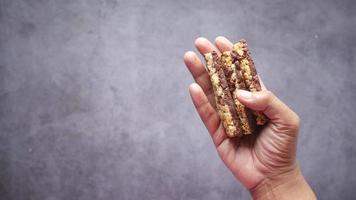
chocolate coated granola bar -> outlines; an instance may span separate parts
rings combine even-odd
[[[233,98],[238,116],[239,123],[241,128],[242,128],[243,134],[251,134],[253,131],[251,123],[250,125],[249,117],[251,118],[249,110],[242,104],[240,103],[236,97],[236,94],[237,90],[235,89],[246,89],[246,86],[244,82],[243,78],[241,74],[241,71],[237,70],[232,58],[231,53],[231,52],[227,51],[229,52],[224,52],[221,56],[222,64],[223,68],[229,88]]]
[[[228,137],[242,136],[242,130],[239,125],[238,116],[235,107],[234,101],[231,94],[222,66],[221,59],[215,51],[212,52],[205,54],[205,58],[208,72],[210,76],[210,78],[212,85],[216,103],[217,110],[220,117],[226,133]]]
[[[231,53],[232,59],[234,64],[235,64],[237,71],[240,71],[245,85],[246,90],[252,91],[252,92],[261,90],[261,86],[260,83],[254,63],[252,59],[251,54],[248,48],[246,40],[242,39],[240,41],[233,45],[233,49]],[[263,113],[259,112],[254,112],[256,123],[257,125],[261,125],[265,124],[268,120],[266,116]]]
[[[240,137],[243,135],[250,134],[254,131],[255,124],[262,125],[268,121],[267,117],[262,112],[252,111],[240,103],[237,98],[237,91],[240,89],[251,91],[260,91],[261,87],[255,66],[247,46],[246,40],[240,40],[239,42],[233,45],[233,51],[223,52],[220,57],[215,51],[205,54],[206,65],[209,74],[213,89],[218,113],[220,117],[226,133],[228,137]]]

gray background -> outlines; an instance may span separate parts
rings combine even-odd
[[[183,52],[193,49],[193,40],[201,35],[212,39],[221,34],[235,41],[241,38],[248,39],[260,74],[267,86],[296,111],[301,116],[302,124],[298,155],[304,174],[320,199],[353,199],[356,194],[356,151],[355,142],[356,114],[355,103],[356,1],[262,1],[162,1],[68,0],[58,1],[0,0],[0,199],[207,199],[249,199],[249,194],[233,177],[218,158],[210,138],[192,106],[187,87],[192,80],[182,61]]]

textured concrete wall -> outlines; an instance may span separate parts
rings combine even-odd
[[[302,124],[298,153],[303,172],[320,199],[354,199],[356,184],[356,110],[354,104],[356,97],[356,5],[355,1],[307,1],[246,1],[202,1],[170,1],[62,0],[0,0],[0,199],[44,199],[48,200],[65,199],[167,199],[246,199],[250,196],[233,177],[218,158],[208,135],[194,110],[186,87],[192,80],[182,61],[182,53],[193,48],[193,40],[201,35],[213,39],[220,34],[235,41],[242,37],[249,40],[258,69],[266,85],[301,115]]]

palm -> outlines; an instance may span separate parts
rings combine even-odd
[[[219,155],[226,165],[231,171],[241,182],[246,188],[251,188],[258,184],[262,179],[271,174],[277,174],[287,168],[293,162],[295,154],[295,148],[294,140],[292,139],[283,138],[276,136],[274,125],[270,123],[261,130],[241,139],[235,139],[225,138],[217,148]],[[280,145],[287,147],[282,151],[274,147]],[[224,131],[218,129],[217,131]]]
[[[248,188],[252,188],[268,175],[282,171],[293,163],[295,155],[295,141],[296,134],[284,134],[284,132],[290,132],[291,130],[280,124],[275,124],[273,120],[260,130],[256,130],[252,135],[248,135],[241,138],[227,138],[215,108],[214,96],[211,87],[209,76],[199,58],[192,52],[188,52],[185,56],[185,63],[192,74],[198,85],[193,85],[190,90],[193,101],[201,118],[211,135],[219,155],[225,164],[231,171],[237,179],[239,179],[244,186]],[[196,42],[197,49],[203,54],[214,50],[220,52],[231,50],[232,43],[221,38],[216,40],[216,44],[217,48],[205,39],[198,39]],[[292,131],[297,132],[297,130],[292,130]]]
[[[219,155],[225,164],[231,171],[235,177],[239,179],[245,187],[250,188],[254,186],[262,180],[266,176],[283,170],[293,162],[295,154],[295,140],[282,134],[282,127],[277,127],[274,123],[269,123],[261,129],[255,131],[254,134],[245,136],[242,138],[227,138],[221,123],[219,119],[219,122],[212,125],[207,129],[216,130],[211,133]],[[214,105],[213,94],[209,91],[206,95],[210,105]],[[283,151],[275,148],[277,146],[284,146]],[[278,135],[282,135],[285,137],[278,137]]]

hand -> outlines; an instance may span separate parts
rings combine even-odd
[[[288,180],[293,176],[299,176],[292,178],[298,179],[302,176],[299,170],[296,160],[296,149],[299,125],[299,116],[275,96],[272,92],[268,91],[262,83],[262,91],[258,92],[238,91],[238,97],[239,101],[246,106],[254,110],[262,111],[271,121],[261,129],[250,135],[240,138],[231,139],[227,137],[215,107],[214,96],[209,76],[202,62],[194,52],[187,52],[184,56],[184,61],[196,82],[190,85],[189,90],[194,104],[200,116],[211,136],[220,157],[236,178],[248,189],[252,192],[260,185],[266,184],[266,180],[279,180],[279,177]],[[214,50],[218,52],[230,51],[233,44],[224,37],[218,37],[215,41],[215,46],[205,38],[198,38],[195,42],[195,46],[202,55]]]

